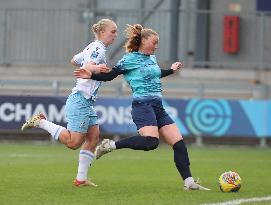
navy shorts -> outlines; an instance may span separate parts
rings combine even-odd
[[[138,130],[143,127],[148,126],[156,126],[160,128],[166,125],[173,124],[174,122],[164,109],[161,98],[157,97],[149,97],[147,98],[135,98],[132,103],[132,117],[133,121],[136,125]]]

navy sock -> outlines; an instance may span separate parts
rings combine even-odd
[[[144,136],[136,135],[138,136],[134,136],[120,140],[116,142],[115,141],[116,149],[128,148],[136,150],[142,150],[147,151],[152,150],[157,148],[159,144],[159,139],[155,137],[147,136],[142,137]]]
[[[177,142],[173,145],[174,154],[174,158],[175,164],[179,172],[183,179],[184,180],[187,178],[193,176],[191,175],[190,166],[189,168],[190,163],[188,154],[187,149],[183,140],[181,140]]]

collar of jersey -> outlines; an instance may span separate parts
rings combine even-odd
[[[135,54],[147,57],[150,57],[150,55],[147,55],[141,52],[137,51],[134,51],[136,52],[132,52]]]
[[[103,42],[99,41],[100,40],[95,40],[95,42],[100,43],[105,50],[106,48],[106,47]]]

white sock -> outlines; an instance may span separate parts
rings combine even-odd
[[[79,156],[79,160],[78,171],[76,179],[80,181],[85,181],[87,179],[88,171],[89,168],[94,158],[94,154],[91,152],[87,150],[80,150]]]
[[[110,139],[109,143],[112,149],[116,149],[115,141],[111,140]]]
[[[39,124],[39,128],[41,128],[49,132],[54,140],[58,140],[60,134],[63,129],[65,129],[64,127],[57,125],[44,119],[41,119]]]
[[[188,187],[190,183],[194,182],[194,181],[193,177],[189,177],[184,180],[184,185]]]

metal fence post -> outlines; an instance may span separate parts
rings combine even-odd
[[[5,64],[6,58],[6,51],[7,47],[6,42],[6,32],[7,28],[6,19],[6,11],[7,9],[5,8],[0,10],[0,64]]]
[[[196,135],[195,144],[197,147],[202,147],[203,145],[203,140],[201,135],[197,136]]]
[[[267,146],[266,139],[265,137],[261,137],[260,140],[260,144],[258,145],[262,148],[265,148]]]
[[[199,84],[198,86],[197,93],[197,97],[199,98],[203,98],[204,94],[204,85],[203,84]]]
[[[93,22],[94,14],[90,9],[86,9],[83,13],[83,15],[85,22],[85,27],[86,31],[85,32],[86,40],[86,44],[88,44],[91,40],[91,26]]]
[[[264,50],[264,29],[265,17],[263,12],[260,13],[260,18],[259,35],[259,48],[258,65],[258,69],[263,69],[263,66],[264,62],[263,64],[264,58],[263,60],[264,56],[263,58]]]
[[[55,79],[52,83],[53,93],[55,96],[59,95],[59,82],[56,80]]]
[[[170,33],[172,35],[169,35],[170,41],[170,55],[171,61],[177,61],[178,59],[178,46],[175,45],[178,44],[179,26],[179,12],[180,0],[172,0],[171,3],[171,8]]]

